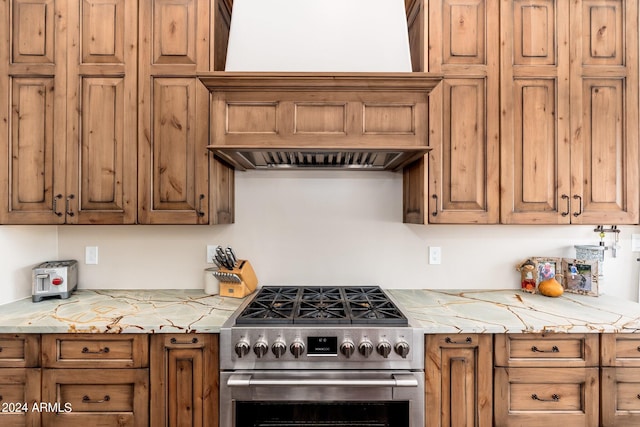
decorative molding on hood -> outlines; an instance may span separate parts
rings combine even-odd
[[[440,75],[428,73],[306,73],[264,72],[213,72],[200,74],[200,80],[211,91],[211,132],[209,148],[221,159],[239,170],[254,168],[313,168],[391,170],[398,170],[428,152],[428,95],[441,79]]]

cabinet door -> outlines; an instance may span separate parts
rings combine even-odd
[[[504,1],[501,13],[502,58],[501,63],[501,100],[503,112],[501,130],[501,175],[503,188],[501,202],[501,222],[506,223],[538,224],[601,223],[628,224],[638,223],[638,61],[637,0],[581,0],[574,2],[550,0]]]
[[[502,49],[501,66],[501,175],[503,190],[501,201],[501,223],[532,223],[549,224],[570,222],[570,174],[569,50],[568,46],[569,34],[568,22],[569,2],[553,0],[533,0],[529,1],[504,1],[501,13],[501,45]]]
[[[34,405],[39,405],[42,401],[40,393],[41,373],[41,369],[37,368],[0,368],[0,404],[2,409],[0,412],[0,425],[7,427],[37,427],[41,425],[40,411],[34,410]]]
[[[634,427],[640,425],[640,400],[638,391],[640,388],[640,369],[636,368],[602,368],[601,377],[601,394],[602,398],[601,407],[601,425],[606,427],[610,426],[625,427]]]
[[[209,192],[210,180],[221,175],[231,181],[232,170],[221,164],[214,165],[215,177],[209,177],[209,154],[206,147],[209,142],[209,120],[210,94],[197,77],[198,72],[212,70],[214,66],[225,66],[216,47],[228,36],[228,8],[223,0],[142,0],[140,4],[140,43],[139,66],[138,205],[138,222],[148,224],[201,224],[233,222],[233,213],[226,210],[233,204],[233,189],[224,185],[215,187],[217,191]],[[218,210],[210,215],[210,205]],[[220,199],[210,202],[210,195]]]
[[[66,36],[66,23],[67,15],[66,2],[51,0],[32,1],[16,0],[1,2],[0,10],[0,99],[0,224],[56,224],[65,222],[64,208],[65,180],[64,172],[66,131],[66,47],[64,43],[54,45],[53,40],[63,40]]]
[[[571,3],[571,68],[570,73],[571,95],[571,143],[572,147],[571,172],[571,196],[576,202],[572,209],[572,222],[590,224],[598,223],[635,224],[639,222],[638,200],[640,196],[638,169],[638,0],[578,0]]]
[[[67,223],[94,224],[135,224],[136,213],[137,145],[136,117],[137,107],[137,5],[136,1],[114,0],[74,0],[69,2],[74,13],[69,15],[68,114],[67,184],[66,197],[68,201]]]
[[[159,334],[151,336],[151,425],[158,426],[170,425],[218,427],[218,380],[219,376],[218,365],[218,336],[211,334]]]
[[[146,427],[150,425],[148,419],[149,413],[148,401],[149,369],[44,369],[42,376],[42,402],[58,405],[42,412],[43,426],[52,427],[62,426],[66,427],[107,426]]]
[[[495,367],[495,420],[497,426],[510,426],[545,427],[551,425],[560,425],[566,427],[598,427],[599,415],[599,368],[513,368]]]
[[[499,90],[498,35],[498,0],[437,0],[429,3],[429,72],[443,73],[444,81],[429,95],[430,103],[429,119],[430,123],[429,144],[433,149],[429,154],[427,215],[429,223],[497,223],[499,218],[499,100],[496,95]]]
[[[426,427],[443,427],[447,426],[470,427],[491,427],[492,420],[492,336],[487,334],[456,335],[427,335],[425,356],[426,394]]]

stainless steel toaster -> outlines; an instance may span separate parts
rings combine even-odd
[[[38,302],[47,297],[59,297],[64,299],[68,298],[77,287],[78,279],[78,262],[75,260],[63,260],[59,261],[46,261],[34,267],[32,271],[32,302]]]

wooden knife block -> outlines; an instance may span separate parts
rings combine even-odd
[[[225,282],[220,282],[220,296],[224,296],[238,298],[242,298],[254,292],[256,289],[258,281],[253,268],[248,260],[238,260],[237,266],[232,269],[220,268],[219,271],[225,273],[236,274],[241,279],[241,283]]]

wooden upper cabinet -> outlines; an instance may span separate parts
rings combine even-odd
[[[64,223],[65,195],[66,117],[66,67],[67,53],[65,44],[54,45],[53,40],[66,38],[66,8],[54,0],[35,2],[15,0],[0,3],[0,15],[3,23],[0,28],[0,142],[0,223],[11,224],[53,224]]]
[[[137,136],[136,128],[137,60],[137,2],[122,0],[70,0],[71,10],[80,11],[69,16],[68,116],[67,195],[70,199],[67,223],[98,224],[130,224],[136,221],[136,158]]]
[[[226,184],[233,181],[233,170],[214,163],[206,147],[209,143],[209,116],[210,94],[197,77],[199,72],[212,71],[218,66],[223,67],[226,54],[226,41],[224,45],[224,55],[215,48],[228,37],[230,14],[225,1],[217,0],[141,0],[140,6],[139,94],[138,151],[138,221],[147,224],[193,224],[226,223],[233,221],[233,187]],[[209,181],[210,166],[214,177],[223,181],[221,186]],[[217,210],[210,213],[210,206]]]
[[[637,0],[581,0],[574,2],[548,0],[522,1],[504,1],[501,12],[501,107],[502,111],[501,148],[501,175],[502,184],[501,219],[503,223],[539,224],[599,223],[632,224],[639,222],[638,201],[638,59]]]
[[[499,100],[497,96],[499,83],[498,64],[498,0],[461,1],[457,0],[435,0],[425,4],[419,1],[411,3],[412,8],[408,10],[410,42],[414,68],[421,67],[427,71],[443,74],[443,82],[429,95],[429,141],[432,151],[412,167],[405,169],[405,222],[424,223],[497,223],[499,218]],[[419,47],[421,36],[428,48],[427,53]]]
[[[135,223],[136,176],[135,172],[136,116],[137,4],[123,0],[101,1],[30,1],[14,0],[9,11],[8,2],[3,2],[1,17],[9,16],[9,26],[2,26],[2,40],[9,40],[8,46],[0,50],[0,97],[2,141],[0,222],[21,224]]]

